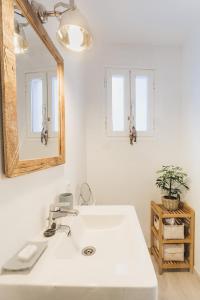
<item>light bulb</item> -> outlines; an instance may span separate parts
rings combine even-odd
[[[18,23],[15,19],[15,29],[13,39],[14,46],[14,50],[15,54],[24,54],[28,49],[28,42],[25,35],[23,28],[23,24]]]
[[[78,52],[82,51],[90,47],[92,40],[91,34],[89,32],[86,20],[83,17],[77,9],[64,13],[61,19],[59,28],[57,34],[57,38],[60,43],[65,47],[68,49]]]

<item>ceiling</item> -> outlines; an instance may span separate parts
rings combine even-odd
[[[101,42],[123,44],[145,44],[168,45],[180,45],[184,40],[189,31],[191,31],[195,26],[200,25],[200,4],[200,0],[116,0],[76,0],[76,4],[80,9],[87,19],[95,40]],[[53,0],[38,0],[50,9],[51,9],[57,1]],[[63,0],[64,2],[68,2],[68,0]]]

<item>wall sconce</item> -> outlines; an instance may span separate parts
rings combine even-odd
[[[40,19],[42,23],[46,23],[48,21],[48,17],[58,17],[60,24],[57,33],[57,38],[60,44],[66,48],[78,52],[82,51],[90,47],[92,43],[92,37],[88,27],[87,21],[86,20],[79,10],[75,5],[74,0],[69,0],[69,4],[64,3],[59,1],[54,7],[54,11],[47,11],[44,6],[34,0],[32,0],[31,4],[34,10]],[[62,7],[62,11],[58,10]]]
[[[15,54],[24,54],[28,49],[28,42],[26,38],[26,36],[24,30],[24,26],[25,28],[28,24],[23,23],[19,23],[15,18],[14,23],[14,35],[13,39],[14,43],[14,48]]]

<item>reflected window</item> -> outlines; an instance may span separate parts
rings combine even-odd
[[[37,79],[32,79],[30,83],[31,93],[31,116],[32,132],[35,133],[41,132],[42,128],[43,118],[43,86],[42,79],[38,78],[39,79],[35,78]]]
[[[28,137],[40,137],[43,127],[48,128],[48,137],[56,137],[58,133],[59,129],[59,93],[58,82],[57,77],[55,72],[48,71],[50,72],[41,72],[27,73],[25,74],[26,80],[26,93],[27,127]]]
[[[59,94],[58,85],[58,81],[56,76],[53,76],[51,79],[51,85],[52,101],[52,115],[51,119],[52,129],[53,132],[58,132],[59,127],[58,125],[59,107]]]

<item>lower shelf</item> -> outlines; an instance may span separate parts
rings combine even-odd
[[[188,259],[185,259],[185,261],[166,261],[162,260],[162,262],[160,268],[165,269],[189,269],[190,267],[190,263]],[[158,250],[154,247],[152,247],[152,253],[159,264],[159,255]]]
[[[162,265],[162,268],[165,269],[186,269],[190,268],[190,265],[188,260],[186,258],[185,261],[182,262],[181,260],[181,262],[177,261],[164,261]]]

